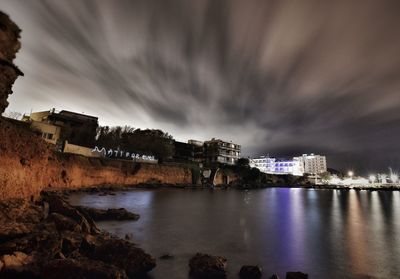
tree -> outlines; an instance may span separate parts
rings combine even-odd
[[[143,130],[139,129],[135,129],[129,126],[120,127],[120,126],[112,127],[104,126],[98,128],[96,140],[96,146],[122,150],[130,152],[138,153],[142,155],[153,155],[161,162],[172,156],[174,151],[173,144],[173,137],[167,133],[160,130],[149,129]]]

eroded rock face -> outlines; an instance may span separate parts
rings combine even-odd
[[[16,24],[4,13],[0,12],[0,114],[4,112],[5,109],[8,105],[7,99],[8,95],[12,93],[12,86],[14,82],[18,76],[23,74],[12,62],[15,57],[16,52],[19,50],[20,46],[19,37],[20,39],[20,30]]]
[[[97,228],[92,219],[84,214],[57,195],[44,195],[44,201],[34,203],[27,201],[0,201],[0,278],[127,278],[127,275],[132,278],[144,275],[155,266],[155,259],[133,244],[125,240],[113,237]],[[5,224],[13,224],[19,231],[13,231]]]
[[[48,194],[43,196],[43,198],[49,205],[49,213],[55,213],[63,216],[77,223],[81,227],[82,232],[87,233],[96,233],[99,231],[92,219],[88,216],[86,216],[76,208],[72,206],[56,194]]]
[[[226,278],[226,271],[227,259],[223,257],[219,256],[214,256],[206,254],[197,253],[195,256],[190,259],[189,264],[190,270],[190,274],[195,278]]]

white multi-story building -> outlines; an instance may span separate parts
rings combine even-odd
[[[310,155],[304,154],[303,154],[301,158],[302,158],[304,165],[304,172],[308,174],[320,174],[326,172],[327,172],[326,156],[316,155],[312,153]]]
[[[266,173],[275,174],[289,174],[297,176],[302,176],[304,172],[303,164],[301,157],[296,157],[289,159],[279,159],[266,156],[258,158],[250,159],[250,166],[257,168],[261,171]]]
[[[287,159],[283,159],[275,158],[267,156],[263,156],[256,158],[250,159],[250,166],[257,168],[262,172],[272,174],[289,174],[297,176],[301,176],[305,173],[310,174],[318,174],[323,173],[327,171],[326,158],[325,156],[316,155],[312,154],[308,155],[304,154],[300,156]]]
[[[249,159],[249,163],[250,167],[258,168],[261,172],[269,173],[273,172],[273,171],[275,167],[275,158],[272,158],[268,156],[262,156],[258,158]]]

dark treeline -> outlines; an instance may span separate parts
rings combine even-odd
[[[160,161],[164,161],[172,156],[174,151],[173,142],[173,137],[167,133],[156,129],[148,129],[144,130],[138,129],[128,126],[121,127],[121,126],[110,127],[106,126],[101,126],[97,128],[96,144],[98,147],[102,147],[122,150],[147,155],[153,155]]]

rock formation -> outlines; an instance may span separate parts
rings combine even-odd
[[[223,257],[219,256],[214,256],[206,254],[197,253],[194,257],[191,258],[189,262],[190,272],[191,276],[195,278],[199,278],[217,279],[226,278],[226,271],[227,259]]]
[[[262,275],[262,269],[258,266],[254,266],[244,265],[240,270],[239,275],[241,279],[260,279]]]
[[[7,98],[12,92],[12,85],[19,75],[24,75],[13,63],[14,58],[17,51],[19,50],[20,46],[19,37],[20,39],[20,30],[16,24],[5,14],[0,11],[0,114],[2,114],[8,105]]]
[[[14,200],[0,201],[0,278],[133,278],[142,276],[155,267],[155,259],[128,241],[113,237],[106,233],[99,230],[91,218],[77,208],[74,207],[57,195],[53,194],[43,195],[41,201],[34,203],[22,200]]]
[[[78,206],[79,211],[84,212],[90,216],[94,221],[119,220],[117,221],[128,220],[137,220],[141,217],[139,215],[134,213],[130,212],[123,208],[118,208],[100,209],[92,208],[88,207]]]
[[[298,271],[296,272],[287,272],[286,275],[286,279],[308,279],[308,274]]]

